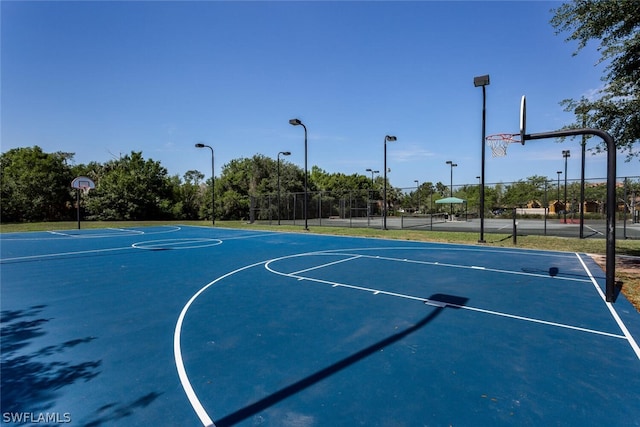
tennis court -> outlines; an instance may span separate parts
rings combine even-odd
[[[182,226],[2,234],[0,240],[2,331],[2,414],[5,425],[47,418],[46,425],[217,426],[357,426],[640,425],[640,315],[621,293],[614,305],[604,302],[604,273],[586,254],[272,232]]]

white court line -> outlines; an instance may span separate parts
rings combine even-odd
[[[333,256],[338,255],[351,256],[354,258],[364,258],[403,262],[427,265],[439,266],[453,268],[480,270],[490,272],[537,277],[549,279],[551,277],[547,274],[533,273],[509,270],[495,269],[474,265],[470,266],[458,264],[452,264],[435,261],[428,261],[412,260],[405,258],[388,257],[377,255],[372,255],[356,254],[349,251],[358,250],[393,249],[411,250],[424,248],[412,247],[397,247],[395,248],[368,248],[332,250],[327,251],[307,253],[294,256],[306,256],[310,255],[327,256]],[[584,279],[554,276],[552,280],[560,280],[582,282],[588,283],[590,279]],[[513,253],[520,254],[522,253],[511,251],[502,251],[478,250],[482,252]],[[533,254],[535,255],[548,256],[543,254]]]
[[[461,306],[454,304],[448,303],[448,305],[458,308],[463,309],[504,317],[520,320],[557,327],[568,329],[600,335],[622,339],[626,338],[621,335],[575,326],[533,318],[516,315],[473,307],[467,306]]]
[[[28,256],[17,257],[9,258],[4,258],[0,259],[0,263],[33,259],[57,257],[73,255],[86,254],[99,253],[104,252],[124,250],[129,249],[133,249],[132,245],[125,247],[115,248],[92,250],[78,251],[70,252],[66,252],[47,254]]]
[[[66,237],[73,237],[73,235],[66,233],[59,232],[55,231],[47,231],[47,233],[51,234],[58,235]]]
[[[616,338],[625,339],[625,336],[606,332],[549,321],[506,313],[468,306],[464,306],[451,303],[445,303],[446,305],[457,308],[503,317],[535,323],[568,329]],[[299,280],[303,280],[330,285],[333,287],[342,287],[367,292],[376,295],[380,294],[407,299],[422,301],[427,303],[440,301],[433,301],[427,298],[404,294],[391,292],[373,288],[364,287],[319,279],[276,272],[275,273],[290,277]]]
[[[607,307],[626,338],[634,351],[640,361],[640,348],[622,320],[619,316],[612,303],[606,301],[606,298],[602,290],[586,265],[579,254],[577,252],[575,255],[577,256],[580,262],[590,278],[596,290]]]
[[[67,233],[59,231],[46,231],[47,233],[60,236],[73,238],[78,239],[90,238],[105,237],[120,237],[123,233],[126,235],[142,235],[146,232],[138,230],[130,229],[115,228],[110,227],[103,229],[105,230],[116,231],[120,233],[114,234],[94,234],[90,233],[84,234],[75,234]],[[169,232],[167,231],[162,233]]]
[[[367,292],[376,295],[380,294],[425,302],[431,301],[428,298],[412,296],[410,295],[397,293],[371,288],[331,281],[298,275],[299,272],[293,273],[285,273],[275,270],[270,267],[271,262],[280,260],[284,258],[282,258],[271,260],[265,263],[265,269],[275,274],[299,280],[304,280],[329,285],[333,287],[342,287]],[[359,258],[355,256],[350,258],[338,261],[339,262],[344,262]],[[336,264],[337,262],[328,264],[324,264],[318,267],[320,268],[332,264]],[[313,270],[313,268],[300,271],[303,272]],[[305,254],[306,255],[317,255],[313,253]]]
[[[264,260],[235,270],[217,278],[203,287],[190,298],[183,308],[178,318],[174,333],[174,357],[180,381],[190,403],[203,425],[209,427],[215,427],[215,424],[206,411],[196,394],[189,380],[182,355],[181,346],[181,332],[185,317],[190,307],[201,294],[216,283],[228,277],[237,273],[254,267],[263,264]]]
[[[396,261],[428,265],[432,265],[442,267],[479,270],[489,272],[493,272],[507,274],[527,276],[546,278],[548,279],[551,277],[547,274],[531,273],[519,271],[496,269],[479,266],[470,266],[430,261],[409,260],[402,258],[385,257],[379,256],[362,255],[362,257],[392,261]],[[552,280],[560,280],[582,282],[590,282],[590,279],[583,279],[568,277],[564,277],[554,276]]]
[[[345,262],[362,257],[361,255],[357,255],[349,258],[344,259],[324,264],[313,267],[306,269],[300,270],[296,272],[291,273],[289,274],[296,275],[305,272],[323,268]]]
[[[218,238],[221,240],[235,240],[246,239],[262,237],[271,237],[275,234],[286,234],[284,233],[272,233],[266,234],[262,233],[264,234],[256,234],[244,235],[240,236],[223,238]]]
[[[591,227],[587,225],[585,225],[585,227],[597,234],[602,235],[604,235],[604,233]]]
[[[115,228],[109,227],[108,230],[112,230],[117,231],[134,234],[145,234],[145,232],[144,231],[129,229]]]
[[[192,249],[216,246],[223,243],[221,240],[212,238],[181,238],[179,239],[163,239],[151,241],[139,242],[133,243],[132,246],[137,249],[144,249],[152,250],[159,248],[179,250],[184,249]]]
[[[301,280],[324,284],[334,287],[342,287],[379,295],[379,294],[424,302],[427,303],[433,302],[427,298],[411,295],[385,291],[380,289],[365,287],[299,275],[295,273],[285,273],[275,270],[270,267],[271,262],[277,260],[272,260],[265,263],[265,269],[273,273],[301,281]],[[533,318],[468,306],[463,306],[450,303],[446,303],[447,305],[458,308],[503,317],[556,327],[584,332],[621,339],[625,339],[625,336],[581,327]],[[355,257],[348,259],[351,260],[357,258]],[[306,255],[315,255],[312,253]],[[342,263],[347,260],[341,260]]]
[[[98,229],[84,229],[81,231],[99,231],[103,230],[120,231],[117,233],[97,234],[89,233],[73,234],[60,231],[50,230],[44,230],[43,233],[70,238],[77,239],[113,238],[114,237],[128,237],[138,235],[144,235],[163,234],[180,231],[181,227],[167,225],[165,226],[157,226],[157,228],[167,228],[167,230],[159,231],[143,231],[131,229],[108,228]],[[53,237],[19,237],[15,238],[11,236],[14,234],[25,234],[23,233],[4,233],[0,237],[0,241],[34,241],[53,240]],[[36,232],[27,232],[31,234],[40,233],[40,231]]]
[[[348,251],[369,251],[392,250],[410,250],[429,251],[436,252],[442,250],[441,246],[454,247],[456,252],[479,252],[484,254],[489,253],[508,254],[532,256],[560,258],[573,258],[573,254],[565,252],[545,250],[522,249],[471,247],[462,247],[458,244],[444,243],[433,243],[437,246],[410,246],[388,247],[370,247],[333,249],[315,252],[314,253],[318,255],[341,253]]]

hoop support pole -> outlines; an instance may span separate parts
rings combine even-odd
[[[606,274],[606,291],[605,293],[607,302],[615,302],[616,297],[615,284],[615,220],[616,198],[615,191],[616,181],[616,148],[614,138],[608,133],[599,129],[587,128],[580,128],[582,129],[562,130],[549,132],[529,134],[524,135],[524,140],[533,140],[573,136],[584,135],[592,135],[600,137],[606,143],[607,149],[607,186],[606,209]]]
[[[77,217],[77,229],[79,230],[81,229],[80,214],[80,199],[81,201],[80,194],[80,188],[77,188],[76,191],[76,197]]]

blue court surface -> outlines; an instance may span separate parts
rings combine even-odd
[[[108,426],[506,426],[640,426],[640,315],[621,294],[614,305],[604,302],[604,272],[585,254],[358,238],[199,227],[160,226],[147,228],[58,231],[1,235],[2,383],[2,424],[9,425],[26,421],[49,425]]]

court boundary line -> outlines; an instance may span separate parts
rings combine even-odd
[[[108,227],[107,230],[122,231],[120,232],[128,233],[137,234],[141,235],[146,234],[146,233],[147,232],[133,229],[120,228],[112,227]],[[179,231],[180,230],[179,226],[175,231]]]
[[[0,264],[5,263],[9,263],[18,261],[35,260],[41,258],[49,258],[69,256],[114,251],[129,249],[142,249],[153,250],[150,244],[148,248],[138,247],[142,243],[148,243],[184,240],[188,239],[194,241],[208,239],[218,241],[215,245],[209,245],[197,246],[186,248],[172,248],[176,250],[183,249],[196,249],[217,246],[228,240],[246,239],[251,238],[263,237],[263,234],[253,234],[253,235],[234,237],[229,238],[201,237],[186,238],[166,239],[152,240],[141,242],[134,242],[131,246],[123,247],[99,249],[94,249],[79,251],[53,253],[5,258],[0,258]],[[134,237],[138,234],[106,236],[92,236],[92,238],[127,237]],[[8,239],[12,241],[18,241],[29,240],[33,241],[44,240],[55,240],[48,238],[35,238],[33,239]],[[144,233],[142,234],[162,234],[170,232],[179,231],[180,228],[164,232]],[[45,232],[52,233],[50,230]]]
[[[451,268],[468,269],[499,273],[529,276],[545,278],[550,278],[549,274],[531,273],[521,271],[498,269],[475,265],[468,265],[470,266],[459,264],[445,263],[434,261],[424,261],[404,259],[389,257],[376,256],[375,258],[392,261],[431,265]],[[564,280],[582,282],[589,282],[589,279],[582,279],[566,277],[560,277],[556,276],[551,279],[558,280]]]
[[[640,348],[634,338],[631,334],[622,320],[615,309],[612,302],[607,302],[606,297],[603,292],[601,288],[595,279],[592,275],[590,269],[586,265],[582,259],[579,253],[575,253],[575,254],[585,270],[597,292],[605,304],[627,340],[639,361],[640,359]]]
[[[97,253],[114,251],[130,249],[134,249],[131,245],[126,247],[110,248],[68,252],[54,253],[44,254],[29,256],[25,256],[9,258],[0,258],[0,264],[7,262],[11,262],[28,260],[32,260],[42,258],[48,258],[70,256],[75,255]]]
[[[0,241],[34,241],[57,240],[55,237],[14,237],[15,235],[34,234],[41,233],[74,239],[92,239],[101,238],[130,237],[138,235],[147,235],[171,233],[180,231],[183,227],[170,225],[160,225],[148,227],[149,228],[157,227],[158,228],[164,227],[170,229],[165,231],[153,231],[149,232],[131,229],[101,228],[82,229],[82,231],[95,231],[108,230],[123,231],[118,233],[104,234],[90,234],[74,235],[69,233],[65,233],[64,230],[47,230],[23,232],[0,233]]]
[[[146,235],[171,233],[180,231],[182,227],[174,226],[161,225],[156,227],[165,227],[169,230],[157,231],[150,231],[150,232],[138,230],[133,228],[129,229],[123,228],[109,227],[96,229],[70,230],[71,231],[83,231],[88,232],[85,234],[72,234],[71,232],[67,232],[56,230],[47,230],[46,233],[76,239],[106,238],[119,237],[128,237]],[[110,234],[92,234],[88,231],[100,231],[103,230],[117,232]],[[35,241],[39,239],[31,239]]]
[[[168,239],[152,240],[144,242],[136,242],[128,246],[124,247],[97,249],[78,251],[54,253],[26,256],[7,258],[0,258],[0,264],[5,263],[9,263],[19,261],[34,260],[42,258],[48,258],[61,257],[85,254],[93,254],[130,249],[147,250],[153,250],[156,248],[160,248],[164,245],[153,245],[153,243],[158,243],[160,242],[169,243],[182,240],[192,240],[192,242],[184,243],[202,243],[204,238],[186,238],[182,239]],[[205,245],[182,248],[175,247],[174,250],[195,249],[217,246],[223,243],[223,240],[210,238],[212,239],[207,239],[215,244]],[[138,245],[149,243],[148,247],[142,247]]]

